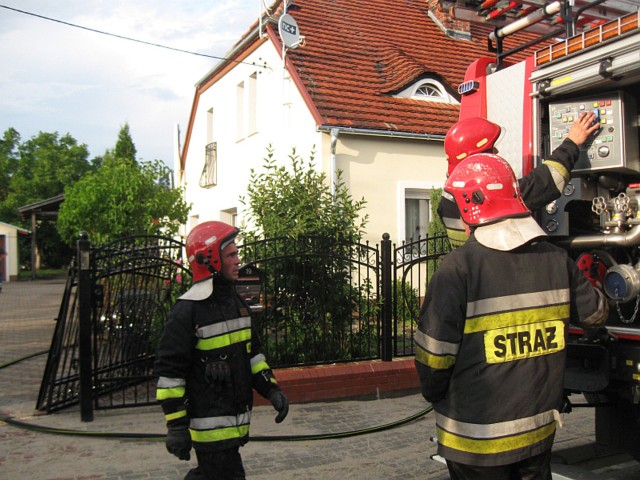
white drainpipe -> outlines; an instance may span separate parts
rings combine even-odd
[[[330,171],[331,189],[331,193],[333,197],[335,197],[337,176],[336,169],[336,149],[339,132],[339,128],[332,128],[330,134],[331,132],[331,160]]]

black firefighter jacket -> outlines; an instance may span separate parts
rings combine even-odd
[[[416,365],[423,395],[435,409],[439,454],[450,461],[479,466],[493,466],[511,464],[551,449],[562,400],[565,347],[569,322],[583,326],[592,326],[604,323],[608,309],[602,294],[594,289],[564,250],[546,242],[527,244],[509,252],[495,250],[482,246],[472,235],[465,244],[447,255],[431,281],[420,315],[416,335]]]
[[[199,301],[178,300],[170,313],[159,347],[154,372],[159,376],[157,398],[161,403],[168,424],[188,424],[194,448],[200,451],[217,451],[244,444],[248,440],[254,387],[265,398],[278,387],[274,376],[260,350],[260,345],[252,326],[249,308],[237,294],[233,285],[221,279],[215,279],[213,293],[208,299]],[[228,381],[209,382],[205,377],[206,365],[210,362],[224,362],[229,366],[230,377]]]
[[[559,197],[570,179],[570,173],[579,156],[580,151],[578,146],[571,140],[567,138],[555,149],[549,158],[540,165],[536,167],[526,176],[518,180],[519,186],[523,200],[529,210],[534,211],[546,205]],[[437,212],[444,225],[452,248],[456,248],[465,243],[467,238],[457,205],[451,195],[444,191]]]

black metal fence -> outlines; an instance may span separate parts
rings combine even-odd
[[[176,298],[188,287],[191,273],[182,265],[183,244],[171,238],[156,236],[135,236],[92,248],[87,239],[78,241],[78,257],[71,267],[48,358],[36,409],[50,412],[81,402],[82,411],[87,412],[85,420],[91,419],[93,409],[122,407],[155,403],[155,380],[151,372],[158,340],[168,313]]]
[[[396,247],[385,233],[380,245],[341,242],[331,238],[313,237],[267,239],[244,244],[240,248],[247,275],[239,281],[238,290],[252,305],[252,316],[271,367],[283,367],[375,359],[390,360],[395,356],[412,355],[415,322],[430,277],[449,248],[447,237],[425,238]],[[78,258],[71,267],[36,407],[48,413],[80,402],[83,420],[91,421],[95,409],[127,407],[155,403],[155,379],[152,369],[158,340],[169,311],[177,299],[191,284],[190,273],[183,263],[184,244],[174,239],[157,236],[135,236],[93,248],[87,239],[78,241]]]
[[[324,237],[302,237],[298,238],[271,238],[243,245],[240,250],[243,261],[258,268],[261,273],[261,301],[253,316],[259,331],[265,352],[272,366],[282,367],[381,358],[380,289],[381,281],[379,249],[366,244],[347,243]]]

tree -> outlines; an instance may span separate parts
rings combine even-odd
[[[368,219],[367,215],[359,216],[366,203],[364,199],[354,202],[343,181],[341,171],[337,172],[334,195],[324,173],[316,171],[313,166],[314,153],[306,165],[294,149],[289,157],[290,166],[279,165],[270,146],[264,161],[263,172],[259,173],[252,168],[246,198],[241,198],[241,202],[247,209],[246,217],[249,224],[243,234],[251,238],[286,236],[293,238],[303,235],[320,235],[346,241],[354,242],[361,239]]]
[[[429,237],[444,235],[446,234],[446,230],[444,225],[437,211],[442,197],[443,190],[439,188],[432,190],[430,195],[431,205],[431,217],[432,219],[428,226],[428,233]]]
[[[262,326],[265,330],[267,348],[286,339],[283,345],[269,355],[277,365],[284,365],[376,356],[378,347],[375,337],[377,325],[377,299],[370,283],[354,281],[353,258],[360,258],[357,242],[362,238],[368,215],[360,215],[366,200],[353,200],[342,180],[342,174],[338,171],[333,193],[324,173],[315,170],[313,152],[309,162],[305,163],[293,149],[288,165],[280,165],[275,159],[273,150],[269,147],[262,172],[252,170],[246,198],[240,199],[247,209],[246,216],[249,225],[243,232],[243,261],[250,263],[265,263],[264,272],[269,298],[265,300],[266,308]],[[261,236],[267,238],[264,243],[249,243]]]
[[[69,241],[76,239],[81,231],[87,231],[91,240],[96,243],[101,243],[130,235],[156,233],[170,235],[176,234],[180,224],[186,223],[189,207],[183,199],[183,188],[172,189],[166,188],[166,179],[171,170],[159,160],[139,164],[127,158],[116,157],[113,153],[107,152],[101,165],[96,172],[88,174],[79,181],[65,190],[65,200],[60,209],[58,221],[58,230],[61,236]]]
[[[135,145],[131,136],[129,127],[128,123],[124,123],[126,124],[120,129],[117,142],[115,148],[114,152],[114,156],[121,159],[128,160],[133,163],[137,162],[136,161],[136,153],[137,153]]]
[[[72,184],[93,168],[87,160],[89,154],[87,146],[79,143],[68,134],[61,136],[56,132],[52,133],[41,132],[22,144],[19,132],[10,127],[5,132],[0,143],[0,220],[31,229],[30,219],[21,219],[17,208],[56,196],[63,193],[65,186]],[[71,245],[66,245],[60,238],[55,228],[51,228],[50,220],[39,220],[36,250],[36,258],[42,258],[45,265],[56,268],[67,264],[73,252]],[[27,243],[20,247],[20,262],[26,262],[30,257],[30,249]]]
[[[65,187],[74,183],[92,168],[87,160],[89,155],[88,148],[85,144],[78,144],[76,140],[68,134],[60,137],[57,132],[51,133],[41,132],[24,143],[20,143],[20,135],[13,129],[9,129],[5,132],[0,151],[0,177],[9,179],[5,195],[0,194],[0,218],[11,223],[22,224],[17,211],[19,207],[50,198],[63,193]]]
[[[10,182],[19,162],[17,150],[20,143],[20,135],[14,128],[8,128],[0,141],[0,204],[6,200],[10,192]]]

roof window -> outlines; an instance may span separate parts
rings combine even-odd
[[[418,100],[437,101],[455,104],[459,103],[454,97],[450,95],[439,81],[432,79],[423,79],[416,82],[412,85],[401,91],[397,95],[398,97],[418,99]]]

